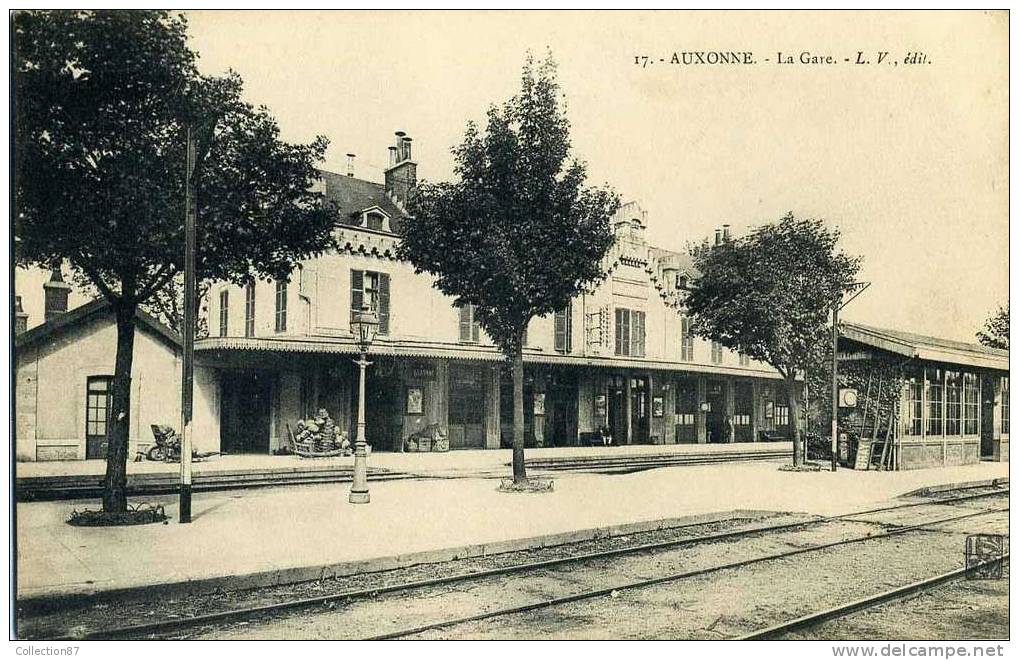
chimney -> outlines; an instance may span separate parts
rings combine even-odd
[[[45,301],[44,306],[44,320],[48,321],[66,312],[68,307],[68,298],[71,287],[63,280],[61,266],[58,264],[52,267],[50,280],[44,284],[44,297]]]
[[[723,230],[716,228],[715,233],[715,241],[714,243],[716,246],[721,244],[722,240],[722,231]]]
[[[347,177],[354,177],[354,164],[355,154],[351,153],[346,154],[347,158]]]
[[[21,334],[27,330],[28,318],[28,314],[23,309],[21,295],[15,297],[15,316],[14,329],[15,335]]]
[[[405,203],[409,197],[410,191],[417,185],[416,172],[416,164],[411,158],[411,145],[412,139],[402,131],[396,131],[396,145],[389,148],[390,158],[390,166],[385,172],[385,186],[386,192],[400,203]]]
[[[723,241],[729,241],[731,237],[730,232],[730,224],[723,224],[722,229],[722,237]]]

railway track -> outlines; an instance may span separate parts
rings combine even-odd
[[[771,639],[792,632],[837,619],[853,613],[862,611],[915,594],[923,592],[951,581],[957,580],[985,565],[1000,562],[1007,563],[1010,557],[1010,553],[1004,553],[1001,558],[973,566],[964,567],[943,573],[933,577],[913,582],[903,586],[878,593],[840,605],[815,612],[754,631],[738,638],[742,640],[754,640]]]
[[[952,505],[1009,494],[1008,488],[879,507],[836,516],[744,528],[659,542],[620,547],[427,579],[332,593],[126,626],[63,635],[58,639],[115,639],[178,635],[186,631],[260,617],[272,617],[286,612],[319,606],[330,608],[338,604],[374,598],[381,595],[408,592],[492,577],[522,573],[617,556],[635,554],[802,529],[833,522],[848,521],[860,516],[922,507]],[[733,562],[590,590],[557,598],[541,600],[513,607],[490,610],[472,615],[384,633],[369,639],[393,639],[460,624],[546,608],[565,603],[587,600],[623,591],[672,582],[721,571],[912,532],[929,530],[932,526],[1007,511],[1007,507],[988,510],[983,509],[912,525],[896,525],[868,535],[808,546]]]

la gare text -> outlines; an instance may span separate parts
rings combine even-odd
[[[656,63],[662,64],[696,66],[701,65],[753,65],[757,64],[812,65],[827,65],[844,64],[867,65],[876,64],[897,66],[901,63],[905,65],[928,64],[932,63],[927,54],[921,51],[911,51],[901,58],[892,58],[889,51],[856,51],[850,56],[838,56],[804,50],[793,53],[778,51],[772,56],[761,58],[755,57],[754,51],[710,51],[675,51],[668,57],[655,57],[648,55],[634,55],[634,64],[645,68]]]

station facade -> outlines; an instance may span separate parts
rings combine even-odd
[[[352,433],[356,424],[356,348],[350,328],[351,313],[368,304],[379,314],[381,328],[370,352],[366,398],[368,443],[376,450],[401,451],[408,437],[436,424],[448,434],[451,449],[508,447],[512,433],[512,396],[506,361],[474,319],[471,307],[462,308],[432,286],[432,278],[395,257],[401,224],[411,221],[402,204],[417,178],[408,138],[398,134],[384,185],[323,171],[320,191],[338,207],[337,250],[301,263],[287,282],[260,281],[246,287],[223,283],[212,286],[209,295],[209,337],[196,342],[196,356],[203,378],[201,410],[209,417],[202,425],[226,452],[270,453],[286,443],[288,426],[322,408]],[[593,434],[611,436],[613,444],[658,444],[756,441],[763,437],[783,438],[788,432],[789,416],[783,382],[773,369],[693,336],[681,304],[693,274],[690,256],[647,245],[647,214],[634,202],[623,205],[612,221],[617,241],[604,262],[607,278],[559,312],[530,322],[525,345],[525,435],[528,446],[573,446],[590,442]]]

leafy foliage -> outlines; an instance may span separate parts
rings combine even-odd
[[[827,229],[819,220],[799,220],[789,213],[777,223],[765,225],[746,235],[715,246],[704,244],[694,248],[693,255],[698,274],[686,304],[693,316],[693,330],[698,334],[772,366],[788,379],[823,359],[826,343],[831,342],[828,318],[833,304],[853,281],[859,269],[860,260],[837,251],[839,232]]]
[[[255,108],[241,100],[241,80],[233,73],[219,79],[198,74],[194,54],[186,45],[186,20],[160,11],[32,11],[15,15],[16,172],[18,263],[46,266],[62,258],[91,281],[105,297],[135,303],[145,300],[183,269],[183,246],[185,131],[190,121],[197,137],[200,165],[196,175],[199,225],[199,278],[243,281],[254,274],[286,278],[294,261],[327,246],[333,219],[310,188],[328,141],[321,137],[307,145],[292,145],[279,141],[279,128],[265,107]]]
[[[130,384],[136,307],[160,293],[182,271],[186,144],[189,128],[196,143],[195,185],[198,213],[198,280],[219,279],[242,283],[256,276],[286,279],[295,261],[321,252],[329,246],[335,215],[310,188],[328,142],[322,136],[305,145],[281,142],[277,124],[266,108],[243,102],[241,80],[234,72],[219,78],[199,74],[195,55],[187,46],[185,19],[162,11],[22,11],[14,14],[15,172],[15,257],[20,267],[68,262],[76,279],[90,283],[116,311],[118,337],[103,510],[125,512],[126,455],[130,422]]]
[[[521,92],[502,106],[489,108],[487,128],[483,134],[475,123],[468,124],[463,143],[453,149],[457,182],[420,184],[410,203],[414,221],[407,223],[400,251],[402,257],[411,261],[418,271],[436,276],[435,286],[461,303],[475,305],[478,322],[507,355],[519,349],[520,336],[531,319],[563,308],[585,285],[604,277],[601,261],[614,241],[609,219],[618,207],[618,197],[611,189],[585,187],[586,171],[583,163],[570,159],[569,123],[563,112],[553,62],[550,57],[536,67],[529,56],[523,71]]]
[[[618,197],[610,188],[585,187],[586,169],[582,163],[570,158],[569,124],[561,106],[561,94],[551,56],[537,66],[529,55],[523,69],[521,91],[500,107],[490,107],[484,133],[473,123],[468,124],[463,142],[454,148],[456,181],[421,185],[410,198],[410,210],[415,218],[407,224],[398,254],[415,265],[415,271],[434,275],[436,287],[462,305],[473,304],[477,321],[511,361],[513,377],[513,473],[516,484],[526,483],[523,456],[523,337],[530,319],[564,308],[584,287],[604,277],[602,262],[614,239],[609,220],[618,207]]]
[[[837,249],[839,233],[826,228],[820,220],[797,219],[789,212],[779,222],[764,225],[744,236],[715,245],[702,244],[692,250],[698,274],[686,302],[693,319],[692,330],[698,334],[775,368],[787,380],[794,440],[794,462],[801,463],[802,456],[797,429],[800,405],[800,389],[794,382],[806,372],[825,372],[825,361],[830,359],[830,326],[828,318],[834,304],[854,280],[860,265],[859,258],[848,256]]]
[[[983,331],[978,331],[977,336],[978,341],[982,344],[989,347],[1009,350],[1009,337],[1010,321],[1009,304],[1007,301],[1004,306],[1000,307],[996,313],[987,320]]]

